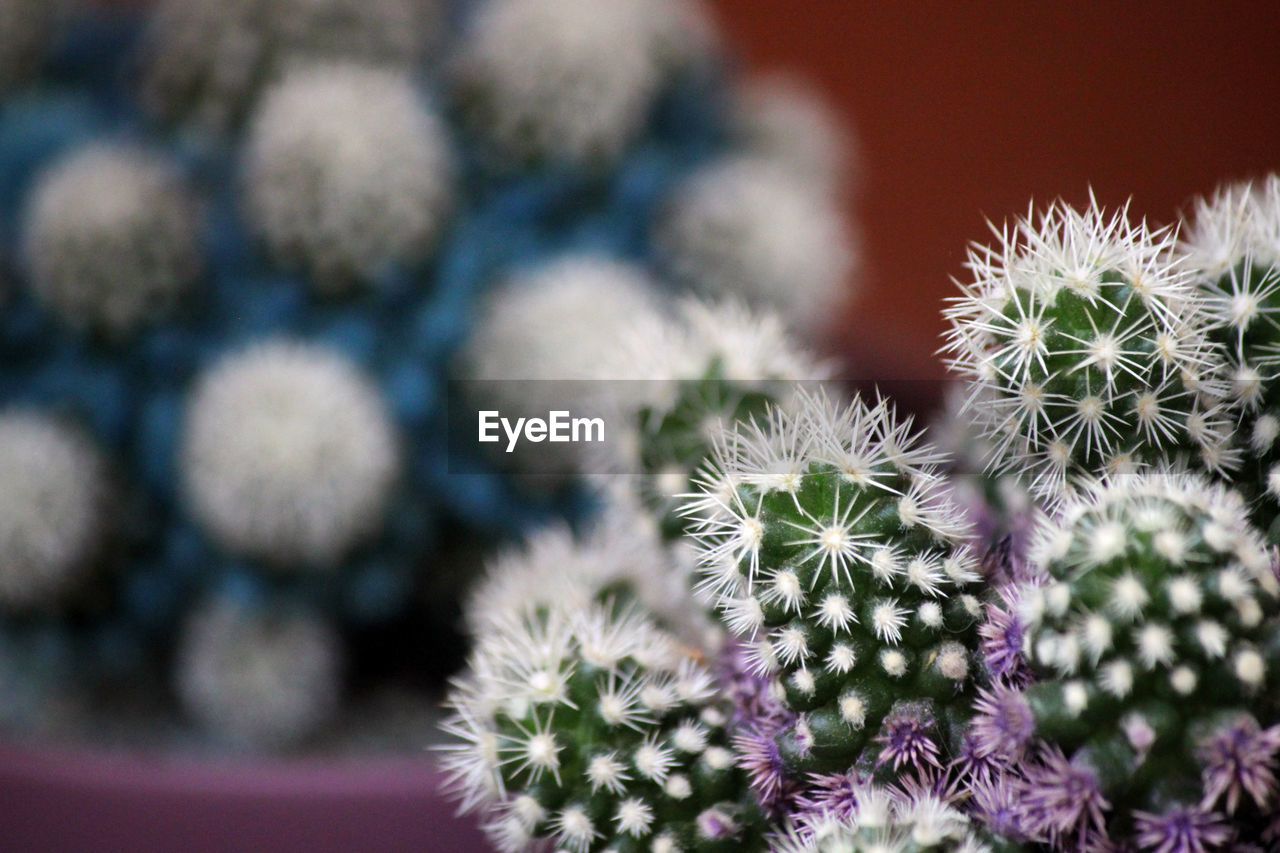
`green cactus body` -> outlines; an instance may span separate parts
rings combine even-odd
[[[529,613],[482,639],[472,661],[471,675],[456,686],[451,702],[456,713],[450,728],[463,739],[448,762],[465,805],[483,805],[490,836],[502,850],[524,850],[537,839],[552,839],[559,849],[575,851],[730,851],[762,849],[761,814],[749,797],[742,772],[736,768],[726,729],[727,715],[717,705],[713,680],[687,649],[634,613],[594,607],[568,613],[552,608]]]
[[[1204,311],[1184,271],[1171,257],[1172,235],[1129,225],[1122,213],[1108,217],[1095,206],[1082,213],[1060,204],[1050,209],[1035,227],[1028,218],[1019,222],[1012,236],[1006,230],[1002,248],[971,250],[969,263],[976,277],[948,311],[950,366],[970,381],[970,408],[995,447],[994,468],[1026,475],[1038,496],[1054,504],[1086,477],[1130,472],[1184,458],[1215,473],[1231,468],[1236,459],[1227,442],[1231,431],[1212,403],[1223,359],[1206,338]]]
[[[1025,691],[1037,735],[1092,772],[1113,813],[1111,830],[1118,838],[1135,812],[1159,812],[1173,803],[1194,805],[1202,802],[1203,738],[1247,714],[1265,724],[1278,720],[1272,681],[1280,664],[1280,626],[1276,606],[1277,584],[1269,557],[1238,496],[1185,474],[1148,474],[1093,487],[1084,497],[1067,505],[1061,519],[1045,527],[1036,548],[1035,562],[1048,576],[1044,585],[1025,591],[1021,605],[1031,662],[1041,681]]]
[[[744,426],[723,441],[704,481],[704,495],[685,508],[698,521],[706,586],[715,592],[731,631],[753,640],[758,665],[781,680],[788,707],[800,716],[776,737],[781,758],[793,774],[841,769],[857,763],[887,775],[944,761],[974,695],[979,600],[967,592],[978,584],[973,555],[960,543],[966,531],[942,493],[928,452],[912,448],[907,424],[897,425],[885,403],[870,409],[859,401],[846,411],[835,411],[824,398],[802,394],[795,413],[774,409],[765,424]]]

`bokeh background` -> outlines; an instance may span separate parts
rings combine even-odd
[[[851,2],[847,0],[712,0],[730,44],[750,69],[785,69],[817,84],[855,130],[862,149],[861,191],[849,201],[863,234],[862,296],[832,330],[832,349],[848,354],[854,375],[885,380],[941,379],[944,369],[933,355],[941,330],[940,301],[954,291],[951,276],[963,277],[966,245],[989,236],[985,223],[1024,213],[1031,199],[1041,204],[1060,196],[1076,204],[1087,202],[1090,187],[1109,208],[1132,198],[1132,213],[1162,223],[1222,180],[1247,178],[1280,169],[1280,4],[1272,2],[1152,2],[1096,3],[952,2]],[[926,392],[912,383],[897,382],[897,393],[915,398]]]

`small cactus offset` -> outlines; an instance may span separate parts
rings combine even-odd
[[[1234,482],[1253,502],[1254,521],[1274,538],[1271,528],[1280,514],[1280,403],[1280,316],[1280,177],[1273,175],[1256,184],[1221,186],[1211,198],[1199,200],[1182,246],[1212,318],[1212,337],[1224,349],[1228,364],[1229,395],[1238,412],[1235,442],[1246,460]]]
[[[469,674],[456,683],[449,702],[455,714],[446,727],[461,739],[445,760],[464,807],[481,810],[490,839],[503,851],[523,851],[538,838],[550,840],[560,849],[578,851],[629,850],[763,850],[762,814],[752,800],[729,745],[726,710],[722,710],[712,677],[690,652],[635,610],[596,605],[571,611],[552,606],[529,610],[482,636],[473,655]]]
[[[1044,525],[1032,555],[1043,582],[1023,589],[1019,615],[1025,624],[1027,653],[1037,681],[1020,693],[1002,687],[983,695],[973,729],[975,752],[993,759],[1020,779],[1019,822],[1030,833],[1048,839],[1060,850],[1103,850],[1106,843],[1135,845],[1142,850],[1216,850],[1231,839],[1252,840],[1246,828],[1273,806],[1280,714],[1273,689],[1280,639],[1276,600],[1280,587],[1272,563],[1237,494],[1189,474],[1149,473],[1096,484],[1065,505],[1059,518]],[[1176,838],[1191,846],[1173,847]]]
[[[699,472],[709,461],[717,439],[732,424],[765,417],[770,406],[791,404],[798,382],[824,380],[830,371],[800,347],[777,314],[766,310],[755,311],[738,302],[710,303],[685,299],[674,317],[653,315],[632,323],[620,352],[599,371],[608,382],[602,407],[625,431],[624,437],[609,447],[611,457],[604,462],[606,469],[639,476],[632,480],[637,497],[659,519],[664,537],[672,541],[689,531],[690,521],[679,516],[679,495],[690,491]]]
[[[1128,223],[1125,209],[1109,215],[1095,204],[1080,212],[1059,202],[1034,221],[1030,215],[1000,233],[1000,245],[971,249],[968,264],[975,278],[947,310],[949,365],[969,383],[968,409],[994,446],[993,468],[1027,477],[1035,494],[1052,505],[1070,493],[1082,478],[1125,473],[1180,460],[1218,475],[1233,468],[1239,456],[1230,446],[1231,426],[1217,401],[1224,358],[1207,337],[1207,314],[1184,266],[1172,253],[1176,239],[1171,232]]]
[[[740,426],[721,441],[698,494],[684,508],[697,521],[705,588],[714,593],[730,631],[751,640],[758,668],[779,678],[788,707],[800,716],[775,734],[774,746],[790,775],[842,770],[854,764],[885,776],[943,766],[972,699],[977,674],[978,564],[963,542],[967,530],[943,494],[930,448],[917,445],[908,422],[897,422],[887,403],[836,408],[825,396],[802,395],[794,413],[774,408],[766,421]]]

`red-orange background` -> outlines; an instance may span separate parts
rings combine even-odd
[[[850,203],[866,241],[860,298],[840,328],[835,346],[849,354],[858,375],[925,379],[943,372],[933,355],[942,326],[937,311],[962,272],[966,244],[987,237],[986,218],[999,220],[1025,211],[1029,200],[1086,202],[1090,185],[1106,206],[1122,204],[1132,195],[1134,213],[1167,223],[1194,195],[1210,191],[1220,180],[1280,171],[1280,2],[858,2],[847,0],[711,0],[733,47],[750,68],[784,68],[801,72],[822,90],[856,130],[862,144],[865,178],[861,195]]]

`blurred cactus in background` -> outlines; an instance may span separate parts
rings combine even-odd
[[[547,406],[529,383],[527,400],[503,399],[504,380],[595,378],[594,365],[613,358],[630,325],[670,315],[669,253],[656,240],[699,167],[748,153],[780,171],[799,156],[767,106],[741,108],[714,25],[696,0],[197,0],[164,0],[148,11],[99,10],[74,4],[0,0],[0,578],[0,708],[12,730],[94,731],[86,710],[127,682],[181,706],[217,740],[238,748],[289,748],[322,734],[351,691],[381,676],[438,686],[461,658],[460,601],[479,550],[545,521],[578,522],[600,502],[579,476],[592,464],[566,458],[552,481],[512,478],[479,453],[451,448],[447,384],[460,375],[490,404]],[[824,235],[813,292],[831,293],[852,255],[832,204],[799,200],[784,233],[762,226],[787,203],[764,191],[735,202],[747,226],[695,271],[722,292],[754,257],[776,278],[789,257],[807,258],[814,228]],[[786,321],[805,329],[815,315],[808,303]],[[814,174],[843,169],[830,150]]]

